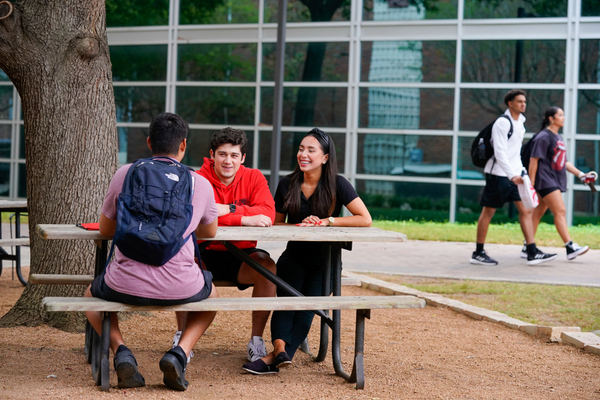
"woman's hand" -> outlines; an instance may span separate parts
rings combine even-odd
[[[318,217],[313,215],[311,215],[303,219],[302,223],[296,224],[298,226],[326,226],[325,222]]]

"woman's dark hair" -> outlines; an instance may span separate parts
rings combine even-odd
[[[546,109],[543,121],[542,122],[540,131],[546,128],[550,125],[550,121],[549,119],[550,117],[554,117],[556,114],[561,108],[556,106],[553,106]]]
[[[303,137],[313,136],[319,142],[320,146],[324,153],[329,155],[328,160],[322,167],[322,173],[315,191],[312,195],[311,208],[311,214],[323,218],[331,216],[335,208],[336,198],[336,181],[338,173],[335,145],[330,135],[317,128],[314,128]],[[296,215],[300,212],[301,196],[301,185],[304,180],[304,174],[297,165],[292,174],[288,175],[290,179],[290,186],[284,200],[284,208],[288,210],[288,215]]]

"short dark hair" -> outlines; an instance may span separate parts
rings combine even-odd
[[[211,148],[214,153],[221,145],[226,144],[230,144],[233,146],[239,145],[242,155],[246,155],[247,138],[246,133],[242,130],[241,130],[228,127],[215,132],[214,132],[211,138]]]
[[[188,124],[178,115],[171,113],[161,113],[154,117],[150,124],[149,131],[150,144],[154,155],[177,155],[179,151],[179,147],[183,140],[187,138],[188,130]]]
[[[505,105],[509,106],[508,105],[508,103],[514,100],[514,98],[520,95],[526,96],[525,92],[522,90],[518,89],[514,89],[512,90],[511,90],[505,95],[504,100]]]

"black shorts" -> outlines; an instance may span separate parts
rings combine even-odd
[[[201,301],[209,297],[212,291],[212,274],[208,271],[202,271],[204,276],[205,284],[203,288],[196,295],[183,299],[154,299],[135,296],[122,293],[112,290],[105,282],[105,270],[99,276],[94,279],[91,285],[91,293],[93,297],[101,298],[110,301],[133,305],[148,306],[169,306]]]
[[[536,190],[539,197],[543,198],[547,196],[549,194],[555,191],[560,191],[560,188],[558,187],[552,187],[548,188],[545,188],[540,190]]]
[[[238,283],[238,290],[244,290],[253,285],[243,284],[239,284],[237,277],[243,261],[228,251],[202,250],[201,253],[201,259],[205,266],[212,273],[214,281],[228,281]],[[253,248],[240,249],[249,255],[250,255],[256,252],[262,252],[269,256],[271,255],[265,250]]]
[[[485,174],[486,180],[486,185],[480,202],[480,206],[493,208],[497,209],[502,207],[507,202],[521,201],[521,200],[518,190],[518,186],[511,181],[506,177],[498,176],[489,174]]]

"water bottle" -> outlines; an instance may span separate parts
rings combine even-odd
[[[485,146],[484,139],[482,138],[480,138],[478,145],[478,154],[481,159],[484,159],[485,157]]]

